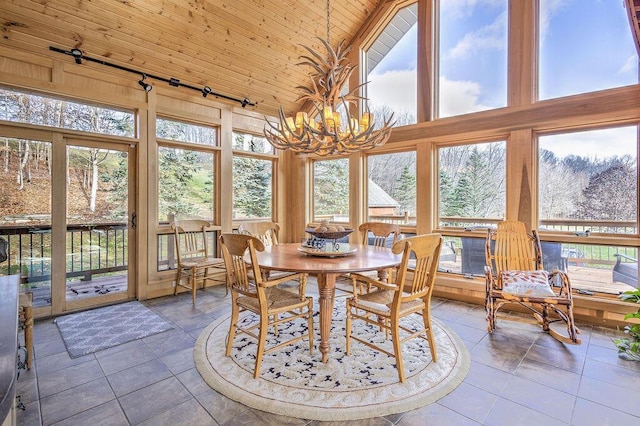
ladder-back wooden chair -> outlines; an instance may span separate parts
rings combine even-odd
[[[278,244],[278,238],[280,227],[278,223],[267,221],[256,221],[252,222],[242,222],[238,227],[238,233],[248,235],[258,238],[262,242],[265,247],[273,246]],[[262,271],[264,279],[279,278],[277,277],[285,276],[290,273],[288,272],[268,271],[264,270]]]
[[[392,249],[395,254],[403,254],[402,260],[397,270],[394,283],[389,283],[361,275],[357,275],[357,279],[367,285],[375,286],[379,290],[360,295],[356,293],[347,299],[346,334],[346,354],[350,355],[351,339],[355,340],[395,358],[400,382],[404,382],[405,378],[403,366],[401,345],[409,339],[420,337],[428,342],[433,361],[437,363],[437,352],[431,325],[430,304],[442,243],[441,234],[426,234],[400,240],[393,245]],[[352,334],[352,324],[354,320],[360,320],[384,329],[386,337],[390,332],[393,343],[394,353],[390,352],[369,341]],[[418,330],[409,329],[401,324],[402,319],[413,314],[421,314],[424,327]],[[409,267],[409,260],[415,261],[415,267]],[[412,279],[408,279],[408,273],[412,273]]]
[[[505,304],[516,303],[530,310],[543,329],[555,338],[565,343],[580,344],[581,342],[577,335],[580,331],[575,325],[573,314],[573,304],[570,280],[566,273],[556,270],[549,274],[543,267],[541,246],[537,231],[527,232],[524,223],[516,221],[503,221],[498,223],[497,228],[489,230],[486,241],[486,265],[485,269],[486,281],[486,300],[485,305],[487,313],[488,331],[492,333],[496,326],[496,316],[499,309]],[[565,336],[549,325],[557,320],[566,323],[567,331]]]
[[[278,238],[280,227],[277,223],[268,221],[256,221],[254,222],[243,222],[239,224],[238,229],[239,233],[253,236],[259,239],[266,247],[278,244]]]
[[[204,289],[208,280],[217,283],[225,283],[225,272],[224,259],[216,257],[209,253],[209,246],[206,231],[210,225],[208,221],[202,220],[182,220],[173,222],[171,226],[174,231],[174,237],[176,250],[177,268],[176,284],[173,295],[177,294],[179,285],[192,291],[192,303],[195,304],[196,296],[197,282],[201,280]],[[182,283],[184,278],[188,283]]]
[[[263,355],[308,337],[311,354],[313,350],[313,299],[305,296],[306,273],[293,273],[281,278],[270,280],[263,280],[259,270],[256,253],[265,249],[263,243],[257,238],[241,234],[221,234],[220,243],[227,272],[227,279],[231,289],[232,313],[226,351],[226,357],[231,354],[236,333],[245,333],[258,341],[254,374],[255,378],[259,377]],[[289,322],[303,317],[307,322],[307,332],[266,349],[266,337],[270,326],[277,333],[278,324]],[[243,329],[239,324],[239,314],[244,311],[251,311],[259,317],[259,322]],[[277,284],[298,279],[299,291],[295,293],[286,289],[277,288]],[[248,251],[252,264],[246,264],[245,255]]]
[[[399,225],[395,224],[380,222],[366,222],[361,224],[358,228],[362,238],[361,243],[364,245],[368,245],[376,247],[392,247],[398,240],[401,233]],[[386,270],[358,273],[352,273],[344,278],[351,278],[352,286],[351,292],[359,291],[361,294],[363,291],[363,284],[356,288],[356,282],[360,276],[387,281],[392,269],[384,269]],[[367,291],[371,291],[371,286],[367,286]]]

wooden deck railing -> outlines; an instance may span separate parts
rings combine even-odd
[[[127,223],[101,223],[97,224],[80,225],[76,224],[67,226],[66,245],[67,256],[66,265],[66,277],[76,277],[81,276],[85,280],[91,280],[92,275],[126,270],[128,266],[128,246]],[[23,283],[47,281],[51,279],[51,257],[52,245],[50,225],[30,225],[26,226],[13,225],[9,226],[0,226],[0,235],[7,243],[6,260],[0,263],[0,275],[20,273]]]

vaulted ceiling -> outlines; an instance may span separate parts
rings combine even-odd
[[[294,88],[299,85],[307,85],[308,68],[295,65],[304,51],[299,44],[320,48],[318,38],[327,39],[326,0],[59,0],[1,0],[0,5],[0,23],[3,37],[0,43],[11,48],[55,56],[59,59],[73,61],[71,57],[64,58],[49,49],[50,45],[65,50],[79,47],[86,55],[159,76],[174,77],[185,83],[198,86],[209,85],[213,91],[237,98],[248,98],[257,104],[255,111],[274,115],[281,104],[287,112],[295,111],[298,94]],[[331,4],[330,27],[331,44],[335,46],[342,40],[349,42],[372,14],[386,0],[332,0]],[[101,67],[104,72],[127,73]],[[99,68],[98,64],[83,64]]]

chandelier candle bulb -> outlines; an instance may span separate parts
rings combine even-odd
[[[299,131],[303,128],[305,124],[308,124],[308,114],[305,112],[298,112],[296,115],[295,128]]]
[[[366,112],[362,114],[361,123],[361,125],[362,131],[366,131],[369,127],[370,122],[371,118],[371,114],[367,112]]]
[[[353,118],[351,118],[349,119],[350,125],[350,131],[356,134],[359,133],[359,125],[357,119]]]
[[[337,131],[338,130],[339,130],[341,126],[341,120],[339,112],[334,112],[333,115],[333,121]]]

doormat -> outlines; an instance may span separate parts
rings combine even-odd
[[[60,317],[55,320],[68,352],[71,358],[75,358],[109,348],[138,339],[169,330],[173,328],[169,323],[139,302],[135,301],[126,303],[110,306]]]

